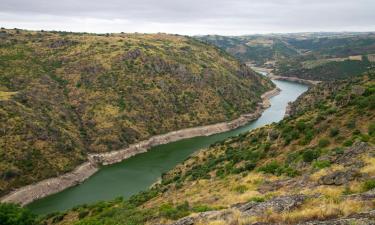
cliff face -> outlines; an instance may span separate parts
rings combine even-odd
[[[187,37],[161,34],[148,35],[134,34],[100,35],[57,32],[34,32],[2,29],[0,39],[0,195],[7,193],[12,189],[71,171],[78,165],[86,161],[88,154],[108,152],[125,148],[134,143],[175,130],[233,120],[243,114],[255,112],[257,104],[261,101],[261,95],[274,87],[270,81],[257,75],[251,70],[228,55],[213,47]]]
[[[239,136],[227,139],[195,154],[174,169],[163,176],[161,182],[148,191],[134,196],[127,200],[118,199],[110,202],[95,204],[66,212],[60,224],[68,222],[79,224],[90,222],[127,224],[131,222],[138,224],[162,224],[185,225],[219,224],[374,224],[375,176],[375,73],[371,72],[357,78],[334,83],[324,83],[314,86],[291,105],[291,115],[280,122],[260,128]],[[47,223],[55,224],[53,217],[46,220]]]

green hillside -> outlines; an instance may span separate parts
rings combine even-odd
[[[67,212],[52,214],[44,218],[44,222],[51,224],[135,224],[214,225],[234,224],[238,225],[261,224],[368,224],[374,223],[375,153],[375,73],[371,72],[350,80],[322,83],[312,88],[300,97],[290,106],[290,116],[281,121],[220,142],[195,154],[171,171],[164,175],[161,183],[146,192],[133,196],[128,200],[118,199],[111,201],[77,207]]]
[[[0,37],[0,195],[6,194],[12,189],[69,171],[79,164],[86,160],[87,153],[97,153],[120,149],[150,136],[184,128],[232,120],[244,113],[253,112],[260,101],[261,94],[275,86],[269,81],[261,77],[229,55],[189,37],[161,34],[146,35],[142,34],[113,34],[101,35],[78,33],[50,32],[38,32],[1,29]]]

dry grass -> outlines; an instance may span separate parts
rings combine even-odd
[[[18,92],[10,92],[0,91],[0,100],[9,100],[12,96],[16,94]]]
[[[361,202],[353,200],[346,200],[339,202],[334,201],[329,199],[319,198],[315,198],[307,202],[300,208],[290,212],[286,212],[280,213],[272,212],[266,216],[260,217],[255,218],[256,221],[268,222],[273,223],[278,222],[276,223],[294,224],[303,221],[316,220],[320,220],[345,216],[360,212],[368,207]]]
[[[375,174],[375,157],[371,157],[371,158],[364,157],[363,160],[366,164],[366,166],[362,168],[360,172],[362,173],[366,173],[372,176],[374,176]]]
[[[181,199],[188,199],[191,205],[197,205],[201,204],[208,205],[212,207],[228,207],[233,204],[241,202],[248,202],[251,198],[263,196],[257,190],[258,186],[263,183],[265,179],[272,181],[279,179],[275,176],[270,176],[259,173],[253,172],[244,177],[240,175],[236,176],[232,176],[222,179],[203,180],[188,182],[185,183],[181,189],[173,189],[158,197],[146,203],[146,207],[153,207],[161,204],[164,202],[180,202]],[[238,191],[239,185],[243,191]]]
[[[310,180],[313,181],[317,182],[320,178],[332,172],[340,170],[342,170],[345,168],[341,165],[339,165],[335,164],[337,165],[332,165],[328,168],[322,169],[314,173],[310,176]]]

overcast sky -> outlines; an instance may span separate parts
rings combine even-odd
[[[232,35],[262,33],[296,32],[315,31],[375,31],[375,0],[1,0],[0,9],[0,23],[2,27],[13,28],[74,31],[103,33],[112,32],[140,32],[149,33],[162,32],[192,35],[201,34],[213,34]]]

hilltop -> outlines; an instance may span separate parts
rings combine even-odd
[[[164,224],[183,225],[232,224],[236,225],[265,224],[373,224],[375,217],[374,209],[375,171],[375,72],[370,72],[352,79],[318,84],[298,98],[290,107],[288,116],[278,123],[271,124],[212,145],[191,156],[184,162],[162,177],[162,181],[148,191],[132,196],[129,200],[117,199],[113,201],[81,206],[63,213],[51,214],[43,219],[49,224]]]
[[[348,33],[305,33],[237,36],[230,37],[210,35],[196,37],[199,39],[217,46],[231,54],[242,61],[251,65],[261,67],[272,69],[275,75],[289,77],[296,77],[309,80],[330,80],[345,79],[362,73],[368,70],[375,65],[375,37],[374,33]]]
[[[185,128],[233,120],[242,114],[255,112],[261,100],[261,95],[274,88],[272,82],[259,75],[229,55],[212,46],[188,37],[163,34],[110,34],[102,35],[78,33],[31,31],[1,29],[0,37],[0,195],[4,195],[14,189],[43,179],[60,175],[72,170],[87,159],[89,153],[100,153],[121,149],[155,135]]]

